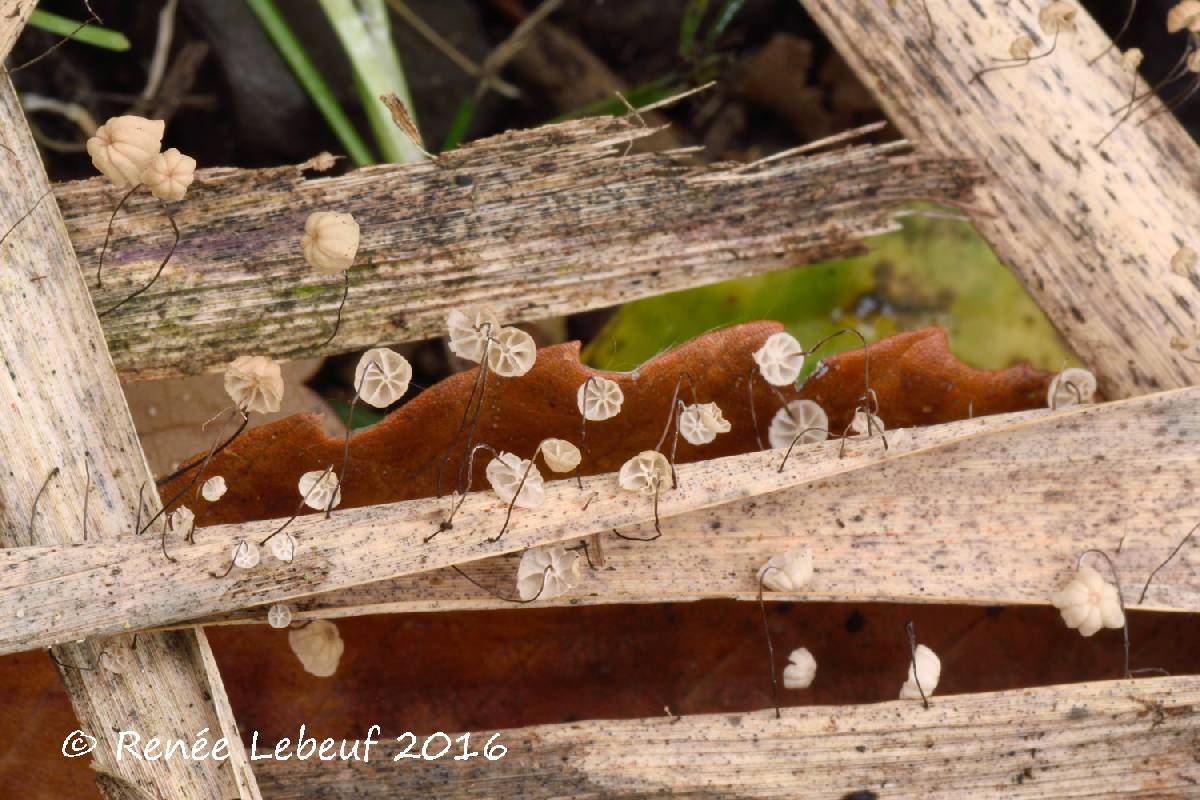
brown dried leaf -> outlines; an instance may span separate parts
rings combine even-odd
[[[588,424],[584,473],[614,472],[632,454],[655,447],[663,431],[677,382],[685,374],[693,378],[699,402],[717,402],[733,430],[700,447],[679,440],[677,458],[682,463],[757,450],[746,388],[755,350],[782,326],[774,322],[756,322],[708,333],[661,355],[631,373],[600,373],[579,363],[577,341],[539,350],[535,368],[519,380],[488,378],[474,440],[528,457],[543,438],[556,437],[580,444],[580,417],[575,400],[578,389],[591,375],[603,374],[621,385],[626,401],[618,417]],[[948,353],[944,331],[930,329],[891,337],[871,347],[872,385],[879,397],[882,418],[891,428],[965,418],[971,406],[977,415],[1041,406],[1050,376],[1023,366],[996,372],[968,368]],[[432,387],[377,424],[352,436],[340,507],[355,507],[434,495],[439,462],[452,442],[457,442],[442,472],[442,493],[452,490],[466,434],[454,438],[478,373],[476,369],[454,375]],[[313,415],[298,415],[247,432],[212,460],[204,475],[223,475],[230,489],[217,503],[186,499],[201,526],[291,516],[299,502],[298,482],[301,473],[332,467],[341,474],[344,440],[326,435]],[[863,392],[862,353],[854,352],[830,357],[799,391],[782,391],[785,398],[810,397],[825,406],[834,430],[845,428]],[[781,400],[760,378],[755,380],[755,410],[762,437]],[[490,456],[482,450],[476,460],[472,489],[484,488],[483,469]],[[160,489],[166,501],[187,486],[188,473]],[[685,379],[678,396],[691,403],[691,392]]]

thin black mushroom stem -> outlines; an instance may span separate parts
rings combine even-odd
[[[651,479],[654,487],[653,496],[653,508],[655,535],[651,537],[632,537],[620,533],[614,528],[610,530],[619,538],[629,541],[639,541],[643,542],[654,541],[661,537],[663,533],[661,527],[661,523],[659,511],[659,501],[661,490],[661,480],[656,476]]]
[[[0,70],[5,74],[10,75],[33,65],[39,62],[70,41],[81,31],[93,23],[103,25],[103,20],[92,8],[88,0],[84,0],[84,5],[88,12],[88,17],[82,21],[71,31],[41,53],[25,62],[10,69]],[[20,11],[14,10],[10,16],[16,16]]]
[[[482,325],[482,332],[485,339],[483,352],[478,371],[457,429],[451,438],[439,460],[435,477],[435,497],[442,498],[442,475],[459,438],[468,428],[468,420],[470,420],[470,430],[464,452],[469,451],[481,412],[488,374],[488,359],[492,342],[490,334],[491,322]],[[457,487],[462,490],[462,472],[460,463]],[[475,412],[473,416],[471,412],[474,406]]]
[[[1139,597],[1137,604],[1140,605],[1144,602],[1149,588],[1152,582],[1159,572],[1168,565],[1173,558],[1177,555],[1193,536],[1200,527],[1199,523],[1192,527],[1183,539],[1174,547],[1170,553],[1148,576]]]
[[[905,622],[905,629],[910,650],[911,666],[914,681],[922,700],[923,706],[926,710],[930,706],[928,698],[920,682],[916,660],[916,654],[917,644],[913,622],[910,620]]]
[[[516,503],[524,487],[530,473],[535,467],[535,462],[547,440],[542,440],[535,450],[522,474],[512,498],[509,502],[506,511],[506,515],[500,532],[494,537],[487,539],[487,543],[494,543],[499,541],[508,529]]]
[[[777,471],[782,473],[791,454],[797,443],[806,435],[811,432],[823,432],[828,436],[834,436],[827,429],[818,426],[806,428],[794,436],[786,451],[783,459],[782,459]],[[845,438],[844,436],[839,438]]]
[[[1111,50],[1117,46],[1117,42],[1126,34],[1132,22],[1137,6],[1137,0],[1131,0],[1126,16],[1120,28],[1101,52],[1088,61],[1088,66],[1092,66]]]
[[[34,524],[38,505],[51,480],[59,474],[60,468],[56,466],[48,473],[35,497],[31,510],[29,523],[27,533],[29,544],[33,544]]]
[[[475,586],[503,602],[522,605],[532,603],[538,600],[545,591],[549,575],[553,568],[551,564],[544,568],[542,575],[542,583],[537,593],[531,598],[527,599],[513,598],[507,597],[477,581],[456,565],[450,565],[456,572]]]
[[[778,571],[778,567],[767,565],[760,573],[758,577],[758,589],[757,598],[762,620],[764,636],[766,642],[773,700],[777,719],[781,719],[781,706],[773,645],[764,598],[764,580],[766,575],[773,571]]]
[[[1082,392],[1078,386],[1073,381],[1065,380],[1058,385],[1065,387],[1075,395],[1076,404],[1081,405],[1084,403]],[[1057,410],[1057,391],[1051,396],[1051,410]]]
[[[1189,58],[1197,46],[1195,34],[1189,34],[1189,43],[1179,59],[1163,79],[1139,94],[1137,90],[1138,78],[1136,71],[1130,100],[1124,105],[1114,110],[1112,114],[1121,114],[1120,118],[1095,146],[1098,148],[1142,107],[1156,97],[1161,90],[1186,76],[1190,71],[1188,67]],[[1199,80],[1191,88],[1139,122],[1139,126],[1160,114],[1172,110],[1191,96],[1200,82]]]
[[[98,316],[104,317],[145,292],[151,288],[161,275],[176,250],[180,240],[180,231],[174,216],[164,201],[159,200],[159,204],[170,222],[173,233],[173,240],[169,250],[152,277],[148,282],[105,310],[98,312]]]
[[[687,381],[691,393],[693,405],[698,404],[698,398],[694,380],[688,372],[684,371],[678,377],[674,388],[667,421],[654,450],[660,452],[669,432],[674,426],[674,434],[669,462],[673,489],[678,487],[677,473],[675,467],[675,460],[680,432],[678,420],[683,410],[683,403],[679,399],[679,395],[683,382]],[[656,507],[657,505],[657,485],[656,487]]]
[[[1056,30],[1049,48],[1041,53],[1028,55],[1022,58],[1004,59],[997,59],[993,66],[983,68],[975,72],[968,84],[980,81],[983,75],[994,72],[1025,67],[1037,60],[1043,59],[1053,54],[1056,50],[1060,32]]]
[[[458,512],[469,493],[471,484],[474,474],[474,461],[476,453],[481,449],[487,450],[496,458],[500,458],[497,450],[486,443],[478,443],[472,447],[465,462],[467,469],[467,482],[462,491],[456,491],[453,499],[453,504],[449,513],[439,524],[438,529],[423,539],[423,544],[427,544],[440,533],[453,528],[453,521]]]
[[[1122,630],[1123,634],[1123,647],[1124,661],[1123,674],[1125,678],[1132,678],[1132,673],[1130,667],[1130,651],[1129,622],[1120,579],[1116,566],[1111,557],[1103,551],[1095,548],[1091,548],[1081,553],[1077,560],[1076,569],[1080,568],[1088,555],[1096,555],[1102,558],[1107,565],[1114,581],[1123,620]]]
[[[340,302],[337,309],[334,328],[328,338],[314,348],[315,351],[320,351],[329,345],[336,337],[340,329],[342,321],[343,311],[347,301],[350,284],[349,267],[343,273],[343,289]]]
[[[31,206],[0,236],[0,244],[1,246],[16,229],[23,222],[35,211],[40,204],[51,192],[51,188],[47,188]]]
[[[375,359],[372,359],[363,370],[363,374],[357,385],[348,410],[344,442],[342,468],[337,478],[337,484],[324,511],[326,520],[330,518],[335,501],[339,496],[348,472],[350,440],[353,428],[353,415],[364,384],[372,369],[382,373],[382,368]]]
[[[588,420],[586,411],[587,407],[587,402],[593,386],[599,377],[594,375],[588,377],[584,383],[580,405],[582,406],[581,417],[580,437],[581,441],[580,449],[583,457],[588,456],[587,431],[587,424]],[[579,481],[579,487],[582,488],[581,478]]]

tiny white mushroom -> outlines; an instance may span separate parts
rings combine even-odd
[[[776,412],[769,426],[768,435],[770,446],[776,449],[790,447],[795,440],[800,444],[824,441],[828,436],[828,418],[826,412],[813,400],[803,399],[790,402]]]
[[[519,377],[528,373],[535,363],[537,348],[532,336],[519,328],[511,327],[504,327],[494,334],[492,343],[488,350],[488,366],[493,372],[502,377]]]
[[[509,452],[501,452],[498,457],[489,462],[485,474],[494,492],[506,503],[512,503],[516,496],[515,505],[522,508],[535,508],[544,502],[545,495],[543,478],[535,466],[529,461]],[[518,485],[521,489],[518,495]]]
[[[268,623],[272,628],[281,629],[286,628],[290,625],[292,618],[292,613],[290,608],[285,604],[275,604],[269,610],[267,616]]]
[[[600,376],[593,376],[580,385],[577,394],[577,405],[581,414],[586,420],[598,422],[614,417],[620,412],[624,399],[622,390],[616,382]]]
[[[563,439],[551,438],[543,441],[541,445],[541,453],[548,468],[552,471],[558,473],[565,473],[576,469],[581,462],[581,454],[579,449],[573,444]]]
[[[1025,59],[1029,58],[1035,44],[1032,38],[1026,35],[1022,35],[1015,38],[1010,45],[1010,54],[1013,59]]]
[[[358,362],[354,380],[359,396],[363,401],[376,408],[385,408],[400,399],[408,390],[412,375],[412,366],[405,357],[388,348],[375,348],[365,352]]]
[[[202,486],[201,494],[204,499],[210,502],[214,502],[220,499],[225,495],[227,488],[225,479],[221,476],[214,476],[207,479]]]
[[[1068,368],[1053,378],[1049,386],[1047,394],[1047,404],[1049,408],[1060,409],[1080,404],[1092,402],[1097,388],[1097,380],[1091,372],[1082,368]]]
[[[95,167],[111,181],[116,188],[121,189],[136,185],[142,180],[142,171],[152,158],[159,152],[165,127],[165,121],[147,119],[137,116],[127,115],[111,118],[105,122],[86,143],[86,148]]]
[[[626,461],[622,466],[618,475],[619,486],[626,490],[653,496],[662,486],[671,483],[671,472],[670,463],[664,455],[656,451],[650,450],[642,452]]]
[[[1166,28],[1168,33],[1176,33],[1186,28],[1191,32],[1200,32],[1200,0],[1183,0],[1168,10],[1166,18]]]
[[[700,445],[711,443],[718,434],[731,431],[731,424],[724,418],[720,408],[714,403],[686,405],[679,415],[678,424],[680,433],[687,442],[694,445]]]
[[[233,561],[236,566],[243,569],[252,569],[260,563],[260,552],[257,546],[254,542],[247,540],[242,540],[235,547],[233,557]]]
[[[298,658],[306,671],[318,677],[329,677],[335,673],[345,646],[336,625],[328,620],[314,620],[309,624],[289,630],[288,637],[290,647]]]
[[[350,213],[319,211],[311,213],[305,222],[305,231],[301,238],[301,248],[308,264],[318,272],[325,274],[339,274],[345,272],[352,264],[358,250],[360,234],[359,226]]]
[[[280,561],[286,563],[291,563],[294,559],[297,547],[297,540],[290,533],[284,532],[271,538],[269,545],[272,555]]]
[[[1039,25],[1043,32],[1049,35],[1056,35],[1060,33],[1075,31],[1075,21],[1078,10],[1073,4],[1064,0],[1055,0],[1042,8],[1039,13]]]
[[[180,506],[169,514],[168,522],[171,532],[176,534],[185,536],[189,534],[195,523],[195,514],[186,506]]]
[[[226,391],[238,407],[249,412],[275,413],[280,409],[284,388],[280,365],[264,356],[240,356],[227,366],[224,376],[224,386]]]
[[[145,165],[141,173],[141,180],[156,198],[166,201],[182,200],[194,179],[196,164],[195,159],[182,153],[175,147],[153,156]]]
[[[812,549],[806,545],[796,545],[780,555],[772,556],[763,567],[759,569],[758,575],[764,588],[773,591],[786,592],[797,591],[809,582],[814,574]]]
[[[792,651],[789,656],[789,663],[783,671],[783,684],[786,689],[806,689],[811,685],[815,677],[817,666],[815,659],[808,649],[802,647]]]
[[[522,556],[517,572],[517,588],[519,597],[523,600],[528,601],[536,597],[540,600],[546,600],[563,595],[578,582],[580,574],[580,558],[578,552],[568,551],[561,545],[528,549]]]
[[[941,669],[940,659],[932,650],[923,644],[918,644],[915,649],[915,658],[910,657],[907,679],[900,689],[899,699],[906,700],[922,700],[922,691],[926,698],[933,695],[940,679]]]
[[[336,507],[340,504],[341,496],[336,473],[332,470],[317,470],[304,473],[299,479],[298,488],[303,500],[304,504],[311,508],[319,510]]]
[[[784,332],[778,332],[770,336],[753,356],[764,379],[770,384],[776,386],[787,386],[795,383],[804,365],[805,354],[799,342],[792,336]]]
[[[879,435],[883,434],[886,430],[885,426],[881,418],[864,410],[861,409],[856,411],[849,427],[852,434],[856,436]]]
[[[460,310],[452,310],[448,316],[449,349],[457,356],[479,364],[484,356],[488,337],[498,333],[501,327],[495,314],[488,306],[475,306]]]
[[[1137,72],[1144,60],[1144,54],[1141,49],[1134,47],[1126,50],[1120,55],[1120,66],[1122,70],[1132,74]]]
[[[1084,565],[1079,567],[1076,573],[1064,589],[1051,597],[1051,601],[1060,611],[1064,621],[1070,628],[1077,628],[1082,636],[1090,637],[1103,627],[1112,628],[1124,628],[1125,621],[1117,588],[1107,582],[1094,568]]]

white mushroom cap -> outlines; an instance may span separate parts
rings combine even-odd
[[[250,412],[260,412],[271,413],[279,411],[284,390],[280,365],[264,356],[240,356],[228,365],[225,372],[224,381],[225,390],[238,407]]]
[[[512,503],[516,496],[515,505],[522,508],[535,508],[543,503],[545,497],[544,482],[539,470],[529,461],[509,452],[501,452],[498,457],[491,460],[488,464],[485,474],[494,492],[506,503]]]
[[[799,376],[805,362],[805,355],[802,347],[794,337],[784,332],[778,332],[770,336],[753,356],[764,379],[773,386],[792,386]]]
[[[269,610],[267,616],[268,623],[272,628],[281,629],[286,628],[290,625],[292,618],[292,613],[290,608],[285,604],[275,604]]]
[[[195,159],[182,153],[177,148],[171,148],[150,158],[141,172],[141,182],[145,184],[154,196],[165,201],[175,201],[183,199],[194,178],[196,163]]]
[[[519,597],[523,600],[528,601],[536,597],[540,600],[546,600],[563,595],[578,582],[580,574],[580,558],[578,552],[568,551],[560,545],[528,549],[522,556],[517,572],[517,588]]]
[[[204,499],[210,502],[214,502],[222,498],[227,490],[226,480],[221,476],[212,476],[205,481],[202,486],[201,494]]]
[[[792,651],[789,656],[789,663],[783,671],[783,684],[786,689],[805,689],[811,686],[816,674],[817,664],[809,649],[801,647]]]
[[[593,376],[581,384],[577,393],[577,405],[581,414],[586,420],[598,422],[614,417],[620,412],[624,399],[622,390],[616,382],[600,376]]]
[[[880,417],[876,415],[860,409],[856,411],[849,427],[852,434],[857,436],[878,435],[885,433],[886,429],[884,423]]]
[[[1108,582],[1093,568],[1082,565],[1064,589],[1052,596],[1051,601],[1060,611],[1064,621],[1069,627],[1079,629],[1081,636],[1090,637],[1102,628],[1124,628],[1125,620],[1117,588]]]
[[[483,306],[475,306],[460,310],[452,310],[448,316],[449,349],[457,356],[479,364],[485,355],[487,337],[498,333],[501,328],[497,317],[490,307]]]
[[[535,363],[537,348],[532,336],[519,328],[511,327],[503,327],[492,336],[493,340],[487,354],[488,367],[500,377],[519,377],[528,373]]]
[[[1013,40],[1010,46],[1010,54],[1013,59],[1024,59],[1029,57],[1035,45],[1033,39],[1026,35],[1020,35]]]
[[[87,141],[86,148],[96,169],[108,178],[116,188],[121,189],[137,185],[142,179],[142,171],[153,157],[159,152],[166,122],[130,115],[111,118],[96,130],[95,134]]]
[[[360,237],[359,226],[350,213],[319,211],[311,213],[305,222],[305,231],[301,239],[301,246],[305,259],[312,268],[323,274],[338,274],[346,271],[352,264],[358,250]]]
[[[385,408],[400,399],[408,390],[412,375],[412,366],[405,357],[388,348],[375,348],[365,352],[360,359],[355,372],[354,384],[363,401],[376,408]]]
[[[313,509],[320,510],[336,507],[340,504],[341,496],[338,478],[334,470],[315,470],[303,474],[300,478],[298,484],[298,491],[304,499],[304,504]]]
[[[1075,31],[1075,21],[1078,11],[1077,7],[1073,4],[1064,0],[1055,0],[1042,8],[1039,13],[1039,25],[1043,32],[1049,35],[1065,32]]]
[[[771,447],[776,449],[790,447],[797,436],[804,432],[797,442],[801,444],[823,441],[828,438],[828,416],[818,403],[808,399],[803,399],[790,402],[784,407],[778,410],[772,419],[768,432],[768,439]]]
[[[1200,0],[1183,0],[1168,10],[1166,18],[1166,26],[1168,33],[1175,33],[1186,28],[1191,32],[1200,32]]]
[[[294,560],[295,555],[298,544],[296,539],[289,532],[283,532],[274,536],[270,540],[269,545],[272,555],[281,562],[290,563]]]
[[[183,535],[187,535],[191,530],[195,522],[195,514],[186,506],[180,506],[172,511],[168,518],[168,524],[172,533]]]
[[[1047,404],[1049,408],[1061,409],[1076,405],[1080,402],[1089,403],[1093,401],[1097,386],[1097,381],[1093,373],[1085,369],[1079,368],[1067,368],[1053,378],[1048,388],[1047,397]]]
[[[907,679],[900,689],[899,699],[906,700],[922,700],[922,690],[927,698],[934,693],[939,681],[941,672],[940,659],[931,649],[920,643],[915,649],[915,659],[910,659]],[[919,678],[919,689],[917,684]]]
[[[1122,70],[1131,73],[1136,73],[1144,60],[1144,52],[1139,48],[1134,47],[1126,50],[1120,55],[1120,66]]]
[[[648,450],[640,453],[623,464],[618,475],[619,484],[623,489],[653,496],[662,486],[670,483],[671,479],[670,463],[664,455],[656,451]]]
[[[545,439],[541,444],[541,451],[544,460],[549,469],[557,473],[565,473],[576,469],[581,462],[581,452],[575,445],[565,440],[556,438]]]
[[[260,552],[258,547],[253,541],[247,540],[242,540],[234,547],[233,561],[236,566],[243,569],[252,569],[260,563]]]
[[[340,636],[337,626],[330,620],[313,620],[309,625],[290,629],[288,635],[289,645],[300,661],[306,671],[318,677],[328,677],[334,674],[344,650],[344,643]]]
[[[760,568],[758,574],[764,587],[772,591],[787,592],[797,591],[810,581],[814,573],[812,549],[806,545],[797,545],[780,555],[772,556],[764,566]]]
[[[731,430],[731,425],[724,417],[718,405],[714,403],[687,405],[679,414],[678,424],[680,433],[687,442],[694,445],[700,445],[711,443],[718,434],[727,432]]]

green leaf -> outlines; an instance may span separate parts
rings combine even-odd
[[[708,0],[689,0],[685,9],[681,22],[679,32],[678,51],[680,56],[685,60],[689,58],[694,47],[696,36],[708,6]]]
[[[40,9],[34,9],[28,19],[28,25],[65,37],[69,37],[74,41],[100,48],[117,52],[124,52],[130,50],[130,43],[124,34],[120,32],[60,16]]]
[[[715,45],[744,4],[746,0],[724,0],[705,36],[706,47],[711,50]]]

